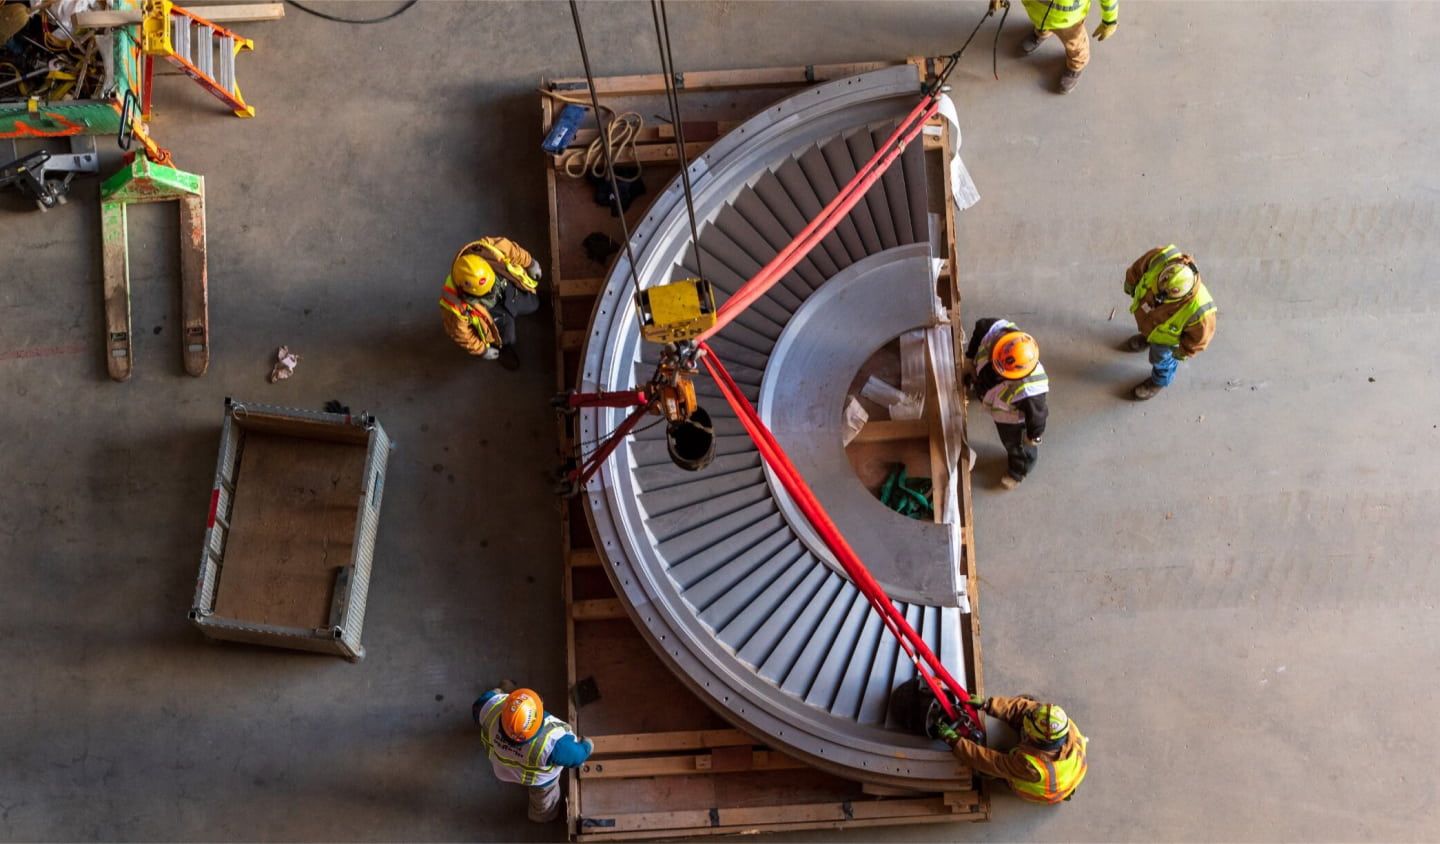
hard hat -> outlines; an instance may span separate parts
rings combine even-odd
[[[1002,377],[1013,380],[1027,377],[1036,367],[1039,361],[1038,345],[1032,336],[1018,330],[1005,333],[996,343],[991,354],[991,362]]]
[[[1168,265],[1162,269],[1156,283],[1157,297],[1163,301],[1172,301],[1185,298],[1195,286],[1196,274],[1191,265],[1185,262],[1176,262]]]
[[[538,694],[532,690],[523,688],[512,691],[501,704],[502,710],[500,717],[501,727],[505,734],[513,740],[519,742],[527,741],[537,733],[543,719],[543,704]]]
[[[1024,717],[1023,730],[1025,736],[1042,744],[1048,744],[1064,740],[1070,729],[1070,721],[1064,710],[1056,704],[1045,703],[1038,706]]]
[[[465,253],[458,256],[452,264],[451,276],[455,284],[464,292],[473,296],[484,296],[494,287],[496,276],[493,268],[488,261],[478,255]]]

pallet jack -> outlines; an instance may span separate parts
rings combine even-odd
[[[698,405],[693,379],[698,372],[703,351],[693,341],[716,322],[716,310],[711,283],[701,278],[688,278],[638,291],[634,299],[641,321],[641,338],[663,347],[654,373],[644,386],[635,390],[561,393],[552,400],[553,407],[570,416],[582,408],[635,408],[629,416],[599,442],[594,451],[584,460],[570,460],[558,471],[558,494],[568,497],[578,494],[615,449],[646,415],[661,416],[666,423],[667,451],[673,463],[686,471],[700,471],[714,459],[714,431],[710,415]]]
[[[71,153],[55,154],[45,150],[37,150],[22,156],[14,149],[14,160],[0,166],[0,188],[13,187],[33,201],[42,213],[64,203],[74,178],[78,174],[94,174],[98,172],[98,158],[93,138],[85,136],[70,136]]]

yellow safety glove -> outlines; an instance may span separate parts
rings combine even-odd
[[[1097,41],[1104,41],[1114,33],[1118,26],[1118,22],[1103,22],[1094,32],[1094,36]]]
[[[935,728],[935,736],[951,747],[954,747],[960,739],[959,735],[950,724],[942,721]]]

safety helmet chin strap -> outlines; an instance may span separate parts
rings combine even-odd
[[[1036,746],[1042,750],[1049,751],[1058,750],[1064,745],[1068,735],[1068,730],[1067,733],[1059,737],[1048,742],[1036,742]]]

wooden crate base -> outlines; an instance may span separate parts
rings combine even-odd
[[[989,820],[989,800],[979,791],[934,794],[865,786],[815,769],[759,743],[715,714],[663,665],[627,617],[600,565],[579,498],[562,507],[569,722],[597,745],[593,758],[567,779],[567,817],[572,841],[667,839],[799,829],[836,829]],[[618,220],[593,201],[593,187],[558,171],[561,157],[551,157],[547,171],[551,244],[549,281],[555,321],[558,390],[573,388],[592,308],[609,266],[590,261],[579,244],[594,231],[623,242]],[[689,155],[702,150],[719,135],[764,107],[814,83],[902,63],[873,63],[688,73],[680,97]],[[678,169],[671,130],[664,125],[645,129],[638,150],[647,191],[625,214],[632,229]],[[649,75],[597,79],[596,88],[606,106],[647,116],[666,113],[661,76]],[[897,423],[892,430],[874,430],[875,444],[898,443],[928,435]],[[545,81],[545,88],[583,99],[589,96],[583,79]],[[560,454],[568,456],[574,433],[563,419],[559,425]],[[543,131],[548,132],[558,104],[542,96]],[[596,134],[592,123],[579,131],[571,149],[582,148]],[[943,280],[952,289],[946,304],[958,305],[952,262]],[[938,209],[946,195],[937,176],[933,206]],[[936,143],[926,141],[932,161],[944,166]],[[916,59],[917,76],[933,69],[930,59]],[[968,480],[963,479],[964,519],[969,525]],[[946,207],[947,243],[953,244],[953,219]]]

